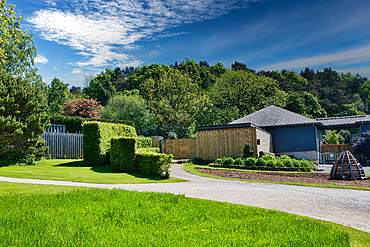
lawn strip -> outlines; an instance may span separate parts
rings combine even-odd
[[[82,160],[64,159],[50,160],[42,160],[39,165],[29,166],[4,166],[0,167],[0,176],[19,178],[39,179],[50,180],[64,181],[106,184],[129,184],[152,183],[163,183],[182,182],[186,180],[176,178],[162,179],[158,179],[150,177],[146,177],[138,174],[121,173],[114,170],[108,165],[96,167],[86,167]]]
[[[196,170],[197,168],[210,169],[226,169],[228,168],[216,168],[203,166],[188,164],[190,163],[185,163],[182,169],[192,174],[200,176],[213,178],[218,179],[234,180],[241,181],[253,182],[264,183],[272,183],[281,184],[292,185],[303,186],[322,187],[326,188],[347,189],[366,190],[370,191],[370,188],[359,187],[355,186],[350,186],[332,185],[316,184],[306,183],[290,182],[274,181],[262,180],[242,179],[238,178],[222,177],[203,173]],[[240,171],[240,169],[229,169],[227,170],[231,170]],[[262,172],[267,172],[265,171],[259,171]],[[334,182],[332,183],[335,183],[335,179]]]
[[[140,246],[317,246],[366,246],[370,240],[370,234],[351,228],[332,223],[277,211],[227,203],[190,198],[180,195],[131,191],[94,189],[89,188],[65,193],[28,195],[7,195],[0,197],[3,212],[0,216],[0,235],[3,246]]]

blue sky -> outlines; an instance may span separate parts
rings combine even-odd
[[[49,84],[55,76],[67,83],[76,86],[83,86],[85,76],[98,73],[108,67],[113,68],[155,63],[168,65],[176,61],[180,62],[188,58],[196,61],[205,60],[212,65],[219,61],[229,68],[234,61],[245,63],[248,67],[258,70],[280,70],[284,68],[298,73],[306,67],[321,70],[325,67],[331,67],[340,72],[349,72],[370,78],[370,0],[329,0],[325,1],[307,0],[185,0],[116,0],[112,1],[90,0],[8,0],[7,2],[16,5],[16,10],[21,10],[23,18],[22,26],[33,32],[38,54],[36,65],[45,82]]]

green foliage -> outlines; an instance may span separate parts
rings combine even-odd
[[[51,84],[48,88],[48,105],[49,111],[51,115],[61,115],[62,111],[62,105],[70,99],[73,98],[71,94],[68,90],[68,84],[63,83],[61,80],[55,77],[52,81]]]
[[[245,146],[243,150],[243,158],[253,157],[254,156],[254,152],[247,143],[246,145],[245,143]]]
[[[266,166],[271,167],[276,167],[277,165],[277,161],[275,157],[271,155],[263,155],[261,158],[266,162]]]
[[[235,107],[238,109],[239,118],[240,117],[244,116],[271,104],[272,100],[276,106],[285,106],[285,93],[279,89],[278,84],[275,80],[261,76],[256,75],[251,72],[240,70],[232,70],[225,73],[218,79],[210,91],[211,99],[216,106],[228,109]]]
[[[139,149],[137,152],[135,147],[136,143],[136,138],[120,138],[118,139],[112,139],[111,154],[110,160],[113,168],[122,172],[139,173],[146,176],[150,176],[160,178],[169,178],[169,171],[171,164],[173,156],[169,155],[151,152],[147,152],[146,148]]]
[[[234,164],[235,160],[231,157],[226,157],[223,161],[223,165],[230,165]]]
[[[41,77],[36,74],[37,70],[34,66],[34,60],[36,56],[36,47],[32,39],[32,35],[28,34],[27,28],[24,30],[21,26],[20,22],[22,19],[21,14],[17,17],[14,10],[16,6],[11,4],[8,5],[5,0],[1,0],[0,3],[0,69],[2,69],[14,76],[19,76],[32,82],[33,83],[42,83]]]
[[[138,149],[138,152],[153,153],[160,153],[160,149],[155,147],[150,147],[152,148],[142,148]]]
[[[48,149],[44,146],[45,142],[40,136],[46,130],[49,125],[49,119],[46,112],[47,105],[41,93],[27,81],[19,77],[16,78],[0,68],[0,131],[1,135],[0,142],[0,160],[13,160],[16,162],[31,164],[42,157]]]
[[[267,165],[265,160],[262,158],[258,158],[256,161],[256,166],[266,166]]]
[[[171,139],[177,139],[178,138],[176,132],[169,132],[168,134],[168,138]]]
[[[110,98],[116,94],[116,89],[112,81],[112,79],[114,72],[112,69],[107,68],[104,72],[103,70],[99,75],[95,76],[89,76],[85,78],[85,86],[83,89],[83,93],[87,95],[91,98],[98,101],[99,102],[104,106],[105,106]]]
[[[110,144],[112,138],[127,137],[136,137],[136,132],[135,128],[127,125],[96,122],[84,122],[82,128],[83,126],[83,149],[84,161],[86,165],[97,166],[101,165],[105,163],[109,162],[109,158]]]
[[[174,127],[177,126],[187,127],[194,123],[196,115],[203,112],[206,107],[208,99],[205,95],[198,91],[198,87],[189,76],[188,74],[183,74],[177,70],[171,69],[170,73],[163,74],[157,79],[150,78],[142,83],[141,91],[143,96],[148,102],[151,113],[155,115],[157,125]]]
[[[152,140],[151,138],[143,137],[137,137],[136,140],[136,147],[137,149],[144,148],[152,148]]]
[[[244,160],[242,158],[238,158],[234,161],[234,165],[240,166],[244,166]]]
[[[169,178],[170,174],[169,168],[170,169],[173,157],[172,154],[166,155],[168,154],[152,153],[146,153],[145,151],[141,151],[137,153],[136,154],[134,163],[138,166],[138,172],[141,174],[154,177],[161,178]]]
[[[208,160],[197,157],[191,160],[193,164],[200,165],[207,165],[215,161],[211,160]]]
[[[285,167],[290,168],[294,167],[294,165],[293,161],[289,156],[285,155],[281,155],[279,158],[280,162],[281,160],[284,166]]]
[[[136,143],[136,139],[134,138],[120,138],[116,139],[114,137],[111,141],[110,163],[113,169],[118,170],[124,172],[137,172],[137,167],[134,162],[136,154],[136,149],[135,147]]]
[[[250,158],[246,158],[244,161],[244,165],[248,167],[254,167],[256,164],[256,159],[252,157],[248,157]]]
[[[336,132],[338,131],[334,130],[327,130],[323,136],[323,140],[324,144],[339,144],[339,140],[338,136]]]
[[[129,120],[134,122],[135,126],[147,126],[154,125],[154,118],[150,112],[148,108],[147,103],[141,96],[133,92],[133,94],[128,94],[132,91],[126,91],[116,95],[109,99],[108,104],[104,108],[104,112],[100,116],[103,118],[110,119]],[[137,93],[140,92],[136,89]]]
[[[82,126],[83,122],[88,122],[93,121],[109,123],[124,124],[130,126],[134,126],[133,122],[129,120],[124,120],[104,119],[83,118],[82,117],[62,116],[51,116],[50,121],[51,124],[55,124],[64,125],[66,126],[66,131],[72,133],[78,132],[82,132]]]

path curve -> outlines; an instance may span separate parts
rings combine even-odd
[[[277,210],[285,212],[314,218],[329,221],[358,229],[370,233],[370,191],[313,187],[288,185],[268,183],[258,183],[217,179],[202,177],[191,174],[182,170],[182,165],[174,164],[171,170],[171,176],[189,180],[191,182],[171,183],[139,184],[98,184],[32,179],[20,179],[16,178],[0,177],[0,181],[40,184],[46,184],[70,186],[91,187],[110,189],[115,188],[139,191],[164,192],[178,194],[183,194],[188,197],[218,201]]]

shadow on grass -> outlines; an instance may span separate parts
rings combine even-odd
[[[101,165],[103,166],[91,167],[91,170],[98,173],[122,173],[115,170],[109,165]],[[74,161],[66,163],[55,165],[53,166],[66,167],[88,167],[90,166],[85,166],[85,164],[83,160],[79,160],[81,161]],[[148,179],[146,180],[157,181],[164,180],[166,179],[151,177],[140,174],[134,173],[126,173],[137,178]]]
[[[83,160],[77,160],[79,161],[75,161],[59,164],[57,165],[53,165],[56,166],[72,167],[87,167],[84,162]]]

